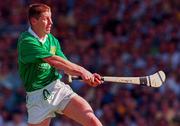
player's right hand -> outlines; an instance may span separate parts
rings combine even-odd
[[[97,86],[103,83],[102,78],[99,74],[95,73],[93,74],[95,79],[94,80],[94,85],[92,86]]]
[[[94,87],[100,85],[102,83],[101,78],[101,76],[99,74],[95,73],[93,74],[87,70],[83,68],[83,71],[81,76],[84,82],[88,84],[89,85]]]
[[[97,73],[93,74],[87,70],[83,68],[82,71],[82,75],[81,76],[84,82],[91,86],[95,87],[96,86],[100,84],[101,84],[100,77],[101,79],[100,75],[96,74]]]

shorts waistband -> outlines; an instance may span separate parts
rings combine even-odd
[[[29,95],[34,95],[41,91],[43,91],[45,89],[49,88],[55,84],[56,84],[57,81],[61,81],[58,79],[54,81],[42,88],[31,92],[26,92],[28,96]]]

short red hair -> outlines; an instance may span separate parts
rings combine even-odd
[[[38,19],[39,19],[39,18],[43,12],[46,12],[51,10],[51,9],[48,5],[40,3],[35,3],[37,4],[33,4],[29,5],[28,16],[29,21],[32,17]]]

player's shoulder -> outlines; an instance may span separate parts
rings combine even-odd
[[[31,42],[36,41],[36,38],[27,31],[23,32],[22,32],[19,37],[18,41],[19,43],[26,42]]]

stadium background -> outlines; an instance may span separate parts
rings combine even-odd
[[[17,39],[20,33],[28,28],[28,24],[26,18],[26,10],[29,3],[39,2],[43,2],[51,6],[53,13],[52,17],[54,22],[52,32],[60,41],[66,55],[70,60],[83,66],[92,72],[96,72],[102,75],[123,76],[137,76],[148,75],[153,73],[160,69],[165,71],[168,77],[164,85],[158,89],[129,85],[124,85],[108,84],[93,88],[76,81],[71,85],[76,92],[87,100],[91,105],[95,113],[102,122],[104,126],[174,126],[180,124],[180,9],[180,0],[43,0],[0,0],[0,126],[26,126],[26,122],[27,116],[25,104],[25,92],[17,71]],[[58,118],[53,119],[52,126],[78,126],[76,123],[62,116],[58,116]]]

